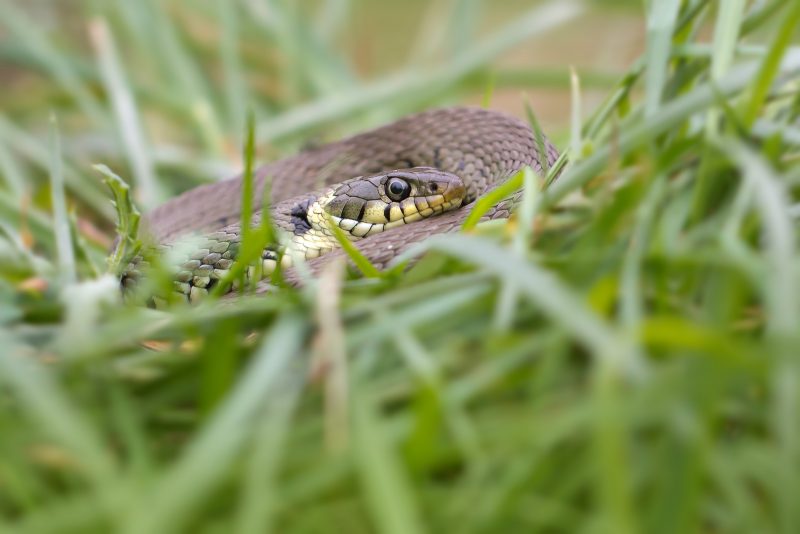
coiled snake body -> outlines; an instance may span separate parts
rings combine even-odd
[[[253,210],[259,210],[266,181],[270,182],[273,219],[277,227],[291,236],[290,244],[310,261],[312,267],[331,258],[337,252],[313,259],[337,247],[327,224],[338,224],[375,265],[382,267],[405,248],[429,235],[457,230],[470,211],[464,207],[526,166],[539,173],[554,163],[559,153],[545,138],[543,155],[529,125],[506,114],[483,109],[458,107],[433,110],[403,118],[391,124],[260,167],[254,179]],[[182,258],[176,270],[175,288],[192,300],[202,296],[235,262],[240,237],[241,197],[241,177],[188,190],[149,213],[144,225],[156,242],[169,247],[191,234],[203,236]],[[508,199],[493,207],[483,218],[507,217],[515,199]],[[262,256],[266,273],[278,258],[277,247],[268,247]],[[141,266],[134,261],[123,278],[124,283],[140,276]]]

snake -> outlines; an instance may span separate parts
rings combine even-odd
[[[244,270],[245,278],[265,279],[279,266],[289,268],[300,258],[315,272],[343,252],[331,226],[335,224],[372,264],[381,270],[407,248],[431,235],[458,231],[468,214],[473,203],[527,166],[542,177],[555,163],[560,153],[543,134],[536,135],[527,122],[502,112],[476,107],[447,107],[420,112],[348,138],[304,150],[295,155],[262,165],[252,174],[252,227],[261,224],[265,190],[269,197],[269,218],[282,236],[279,243],[268,243],[261,252],[260,264]],[[240,260],[243,231],[241,224],[243,176],[228,179],[195,187],[171,199],[145,215],[142,227],[149,240],[162,252],[169,252],[173,290],[191,303],[201,300]],[[130,262],[122,275],[123,288],[134,288],[146,273],[150,263],[139,255]],[[522,196],[519,191],[494,205],[482,216],[482,220],[508,217]]]

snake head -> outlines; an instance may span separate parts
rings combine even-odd
[[[318,200],[317,205],[310,208],[311,220],[316,218],[311,211],[321,209],[341,228],[355,238],[365,237],[395,227],[459,208],[466,197],[466,187],[462,179],[454,174],[427,167],[417,167],[409,169],[396,170],[344,181]]]

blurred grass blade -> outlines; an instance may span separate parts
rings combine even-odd
[[[731,159],[739,165],[744,179],[750,181],[756,205],[764,225],[767,253],[770,266],[770,277],[765,281],[767,294],[768,322],[772,331],[776,334],[787,339],[796,335],[800,319],[800,293],[795,266],[797,262],[795,228],[789,213],[789,200],[780,180],[763,160],[742,143],[724,139],[722,146]]]
[[[549,168],[548,153],[545,135],[533,110],[527,97],[525,100],[525,108],[526,116],[533,132],[538,155],[538,160],[542,168],[542,173],[546,176],[549,172]]]
[[[485,86],[483,90],[483,94],[481,102],[481,107],[488,109],[491,107],[492,99],[494,93],[496,78],[494,74],[490,73],[487,78]]]
[[[124,532],[148,534],[155,532],[170,532],[179,530],[227,476],[231,465],[252,435],[253,425],[258,422],[261,410],[270,405],[303,380],[303,367],[295,362],[304,331],[303,323],[297,316],[287,315],[276,322],[271,328],[237,387],[170,470],[163,474],[151,491],[143,494],[141,502],[133,504]]]
[[[666,178],[660,174],[653,178],[651,186],[646,193],[644,198],[636,211],[634,230],[630,238],[630,242],[623,261],[619,294],[619,311],[620,321],[624,327],[631,329],[642,323],[643,316],[643,309],[645,300],[642,294],[642,289],[645,285],[642,280],[643,262],[652,239],[651,235],[653,222],[663,201]]]
[[[479,297],[485,297],[489,292],[489,286],[477,286],[452,289],[446,293],[438,295],[437,299],[427,298],[402,308],[398,308],[393,311],[391,321],[382,320],[383,316],[361,322],[357,327],[351,327],[347,338],[348,346],[356,348],[368,342],[377,343],[391,337],[396,330],[405,328],[409,329],[434,322],[455,313]]]
[[[325,266],[319,277],[319,288],[316,293],[315,320],[318,330],[312,342],[313,374],[323,380],[325,397],[324,438],[327,451],[333,454],[340,453],[346,450],[349,443],[349,363],[347,358],[344,328],[340,310],[342,286],[345,270],[345,262],[343,258],[337,258]]]
[[[216,2],[216,6],[221,23],[222,31],[220,42],[220,58],[224,70],[225,92],[225,99],[227,107],[228,129],[235,132],[246,131],[247,114],[246,109],[250,102],[250,95],[244,78],[239,51],[240,35],[239,11],[226,2]],[[239,146],[245,145],[237,136]]]
[[[715,88],[708,85],[698,86],[690,92],[662,106],[652,115],[645,120],[638,122],[635,118],[627,121],[620,126],[620,135],[615,148],[621,157],[627,154],[681,123],[696,113],[705,111],[709,105],[721,96],[729,96],[742,90],[750,80],[756,68],[751,63],[733,69]],[[592,155],[571,168],[548,188],[544,203],[546,207],[554,204],[576,188],[581,186],[599,174],[607,162],[611,154],[609,146],[596,150]],[[800,73],[800,54],[787,56],[780,73],[783,77],[790,78]]]
[[[531,249],[535,217],[537,209],[537,202],[539,197],[538,184],[532,168],[526,166],[522,171],[523,179],[522,198],[519,206],[515,211],[516,228],[513,236],[512,249],[519,258],[525,258],[527,251]],[[510,280],[502,284],[494,315],[495,329],[506,331],[510,328],[514,317],[518,291],[514,280]]]
[[[647,47],[645,58],[647,66],[645,80],[645,116],[652,116],[658,109],[661,103],[667,76],[671,44],[677,21],[681,2],[677,0],[650,0],[648,4],[647,29]]]
[[[153,208],[164,199],[153,166],[152,159],[139,118],[139,114],[134,97],[122,69],[113,39],[106,21],[100,17],[90,22],[89,33],[91,40],[99,59],[99,65],[105,90],[113,105],[119,135],[137,186],[137,199],[147,209]]]
[[[16,158],[5,145],[0,144],[0,177],[5,185],[16,198],[22,198],[28,188],[25,183],[25,178],[19,164],[16,160]]]
[[[236,531],[241,534],[261,534],[272,530],[281,531],[274,528],[277,504],[281,497],[280,485],[276,479],[282,466],[282,459],[285,452],[285,442],[291,428],[290,424],[302,392],[302,382],[296,382],[282,386],[282,394],[274,395],[265,415],[256,423],[253,442],[250,447],[250,461],[247,467],[247,472],[243,479],[243,493],[237,518]]]
[[[570,157],[571,161],[576,162],[582,158],[582,148],[583,144],[581,131],[582,117],[582,99],[580,83],[580,79],[574,67],[570,66],[571,107],[570,136]]]
[[[240,224],[241,228],[242,242],[245,243],[252,232],[251,228],[253,215],[254,193],[254,171],[255,149],[255,125],[252,113],[248,118],[246,128],[246,135],[245,144],[243,148],[244,164],[244,169],[242,174],[241,199],[241,211]]]
[[[558,2],[550,2],[532,9],[490,36],[461,52],[444,66],[427,71],[413,70],[402,71],[345,92],[338,92],[300,106],[264,121],[259,126],[258,142],[267,142],[303,132],[318,125],[345,117],[350,114],[398,101],[422,101],[429,95],[453,84],[469,73],[484,65],[505,50],[534,35],[552,29],[573,19],[583,11],[583,4],[575,0],[563,0]]]
[[[719,4],[714,34],[712,54],[711,75],[713,80],[720,80],[728,71],[734,60],[741,25],[744,18],[746,4],[745,0],[729,0]]]
[[[735,56],[739,33],[745,12],[745,0],[733,0],[720,3],[715,24],[713,46],[711,52],[711,79],[716,82],[724,77],[730,69]],[[713,136],[718,133],[718,120],[720,113],[718,109],[711,109],[708,114],[706,126],[706,135]]]
[[[295,86],[302,81],[307,82],[315,93],[325,94],[340,91],[344,88],[352,88],[353,75],[349,66],[339,55],[333,53],[335,49],[307,25],[303,24],[298,12],[299,6],[295,3],[278,0],[267,2],[260,0],[243,0],[251,19],[277,43],[277,48],[284,52],[288,59],[286,65],[280,72],[280,77],[286,77],[288,86]],[[297,95],[288,95],[289,101],[293,102]]]
[[[522,169],[523,182],[522,195],[519,207],[515,211],[516,215],[517,227],[514,235],[513,246],[513,250],[522,258],[530,248],[534,230],[535,218],[537,212],[539,196],[539,185],[540,181],[531,168],[527,166]]]
[[[595,463],[599,474],[596,478],[595,490],[600,500],[600,516],[607,531],[622,534],[634,534],[640,531],[636,526],[637,523],[632,505],[632,475],[628,460],[632,453],[626,423],[631,420],[624,415],[624,399],[623,382],[618,369],[606,360],[598,362],[593,374],[592,395],[592,403],[594,420],[593,429]]]
[[[776,78],[780,72],[781,62],[800,22],[800,2],[788,2],[787,6],[788,12],[775,35],[774,40],[762,62],[760,68],[751,85],[744,112],[744,122],[749,128],[753,125]]]
[[[626,356],[626,349],[622,349],[619,338],[613,328],[586,308],[577,297],[559,283],[550,273],[518,258],[484,238],[462,235],[450,235],[446,236],[435,236],[419,244],[400,256],[398,262],[427,250],[438,250],[463,259],[490,271],[502,280],[514,280],[521,293],[541,306],[552,319],[574,335],[600,359],[610,358],[622,363]]]
[[[67,213],[66,198],[64,187],[63,167],[60,140],[56,115],[52,113],[50,119],[50,179],[52,198],[55,240],[58,253],[60,275],[66,283],[74,282],[77,278],[74,252],[69,219]]]
[[[351,405],[354,429],[355,449],[354,460],[358,467],[358,472],[363,483],[365,496],[374,522],[382,532],[390,534],[411,534],[424,532],[419,516],[411,483],[405,474],[397,452],[392,446],[376,412],[375,402],[357,388]]]

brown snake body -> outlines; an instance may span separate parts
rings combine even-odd
[[[265,184],[269,179],[274,218],[278,227],[298,234],[294,205],[316,199],[321,189],[357,177],[421,167],[452,174],[461,179],[466,190],[463,203],[467,205],[526,166],[540,174],[558,158],[557,150],[545,139],[545,154],[540,154],[531,128],[523,121],[499,112],[476,108],[457,108],[437,109],[406,117],[387,125],[262,166],[255,173],[254,211],[259,210]],[[188,234],[210,234],[236,241],[241,211],[241,177],[193,188],[170,200],[146,215],[145,226],[157,243],[171,243]],[[355,243],[364,255],[378,267],[383,267],[393,258],[412,244],[430,235],[456,231],[470,212],[468,206],[393,228],[360,240]],[[205,254],[194,254],[190,267],[210,272],[223,258],[205,248]],[[512,198],[495,205],[483,218],[491,219],[509,216]],[[312,269],[338,252],[310,260]],[[191,286],[195,271],[190,269],[182,282]]]

